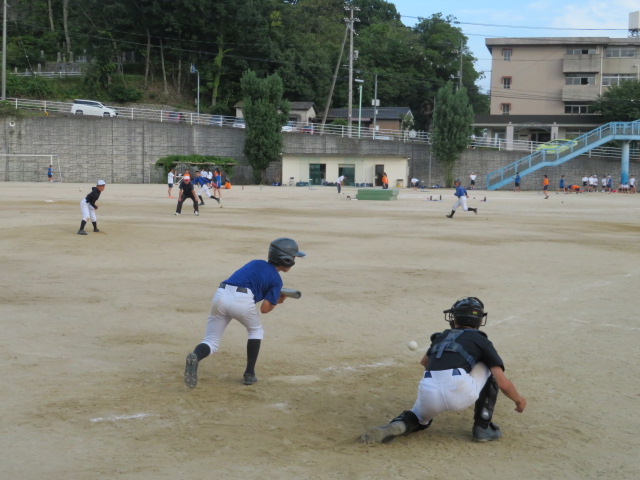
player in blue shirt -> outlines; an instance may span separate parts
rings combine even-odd
[[[193,389],[197,383],[197,370],[199,362],[217,350],[225,329],[232,319],[236,319],[246,328],[248,336],[247,345],[247,363],[242,382],[246,385],[251,385],[256,382],[255,367],[264,331],[260,321],[260,313],[267,314],[286,299],[281,293],[283,283],[279,273],[288,272],[295,263],[295,257],[304,257],[305,253],[300,251],[296,242],[289,238],[280,238],[271,242],[268,253],[268,261],[260,260],[252,260],[235,272],[226,280],[220,284],[213,298],[204,337],[201,343],[196,346],[193,352],[187,355],[184,377],[185,384]],[[258,312],[256,304],[262,301]]]
[[[200,171],[196,171],[194,181],[193,179],[194,186],[197,190],[198,188],[197,195],[200,201],[199,205],[203,206],[204,204],[203,199],[201,194],[206,193],[211,198],[208,187],[209,183],[208,179],[201,175]]]
[[[458,206],[462,206],[464,211],[473,211],[476,215],[478,212],[478,208],[469,208],[467,205],[467,200],[468,196],[467,192],[461,185],[460,180],[456,179],[454,185],[456,188],[454,195],[457,197],[457,201],[455,202],[453,206],[450,214],[446,215],[446,217],[451,218],[453,217]]]

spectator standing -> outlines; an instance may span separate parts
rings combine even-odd
[[[520,176],[518,172],[514,178],[514,192],[520,192],[521,177]]]

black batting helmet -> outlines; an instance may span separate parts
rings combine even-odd
[[[486,318],[488,314],[484,312],[484,304],[476,297],[463,297],[455,302],[453,306],[449,309],[444,311],[446,322],[447,320],[452,328],[456,325],[461,326],[466,326],[474,328],[478,328],[486,324]]]
[[[290,267],[295,264],[295,257],[304,257],[306,254],[298,249],[298,245],[293,239],[287,238],[279,238],[271,242],[268,253],[268,262],[278,266]]]

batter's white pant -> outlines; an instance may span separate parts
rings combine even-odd
[[[91,222],[96,222],[97,219],[94,207],[90,204],[86,202],[86,199],[82,199],[80,203],[80,207],[82,218],[82,220],[86,221],[91,220]]]
[[[467,203],[467,199],[466,196],[460,196],[462,197],[458,197],[458,199],[454,204],[452,208],[452,210],[456,210],[458,206],[462,206],[464,211],[468,211]]]
[[[198,190],[197,195],[199,196],[203,194],[205,194],[210,198],[212,198],[212,194],[211,194],[209,189],[207,186],[203,186]]]
[[[219,288],[214,295],[212,301],[204,338],[202,342],[206,344],[210,347],[212,353],[217,351],[224,331],[232,319],[236,319],[247,329],[248,339],[263,339],[264,331],[260,321],[260,315],[257,309],[253,293],[249,290],[245,293],[237,292],[235,286],[228,285],[224,288]]]
[[[446,411],[461,411],[475,404],[491,373],[484,363],[477,363],[469,374],[463,369],[455,369],[461,374],[453,375],[454,370],[430,371],[431,378],[423,378],[420,382],[418,388],[418,397],[411,411],[418,417],[421,424],[426,424],[437,415]]]

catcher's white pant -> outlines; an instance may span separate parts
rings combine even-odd
[[[85,221],[91,220],[91,222],[96,222],[97,219],[94,207],[90,204],[86,202],[86,199],[82,199],[80,203],[80,207],[82,218]]]
[[[438,414],[447,411],[459,411],[474,405],[491,374],[489,370],[484,363],[477,363],[469,374],[463,369],[455,369],[460,375],[453,375],[454,370],[430,371],[430,378],[423,378],[420,382],[418,388],[418,396],[414,405],[412,411],[418,418],[421,424],[426,424]]]
[[[253,293],[249,290],[245,293],[237,292],[235,286],[228,285],[224,288],[219,288],[214,295],[212,301],[204,338],[202,342],[206,344],[210,347],[212,353],[217,351],[223,334],[227,326],[234,317],[237,320],[247,329],[248,339],[263,339],[264,331],[260,321],[260,315],[257,309]]]
[[[456,210],[458,206],[462,206],[464,211],[468,211],[467,200],[466,196],[460,196],[462,197],[458,197],[458,199],[454,204],[452,208],[452,210]]]

